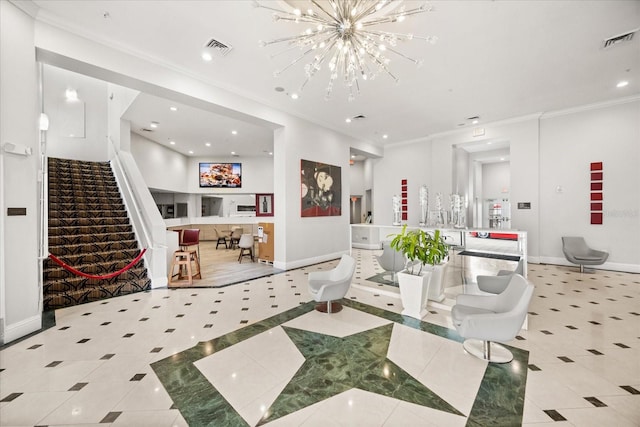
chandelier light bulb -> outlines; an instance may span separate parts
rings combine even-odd
[[[391,58],[401,58],[419,65],[423,62],[411,57],[400,50],[402,42],[408,42],[417,38],[433,44],[438,38],[431,36],[416,37],[412,33],[390,32],[387,24],[400,24],[408,17],[432,10],[424,5],[415,8],[397,7],[403,0],[329,0],[330,9],[322,5],[326,3],[311,1],[314,6],[303,13],[298,9],[282,10],[272,6],[272,2],[257,2],[258,7],[272,11],[274,20],[309,24],[308,28],[298,35],[292,35],[265,42],[261,41],[260,46],[268,46],[274,44],[288,45],[285,49],[271,57],[294,51],[296,47],[300,49],[299,53],[273,75],[278,76],[287,69],[302,65],[305,77],[300,90],[315,76],[326,62],[329,73],[329,80],[326,86],[325,98],[330,99],[334,86],[333,82],[340,78],[348,93],[348,99],[352,101],[360,92],[360,81],[374,80],[377,74],[387,74],[396,84],[400,80],[392,72],[390,66]],[[380,26],[385,25],[384,31]]]

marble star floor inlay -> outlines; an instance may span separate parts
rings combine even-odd
[[[454,255],[446,272],[445,302],[428,305],[429,312],[422,321],[399,315],[402,309],[396,287],[367,279],[384,274],[373,256],[381,251],[352,250],[358,266],[342,311],[331,315],[316,312],[307,292],[306,275],[313,270],[333,268],[337,260],[218,288],[160,289],[55,311],[55,326],[0,349],[0,426],[246,426],[546,426],[640,426],[640,275],[608,271],[580,274],[576,267],[529,264],[528,277],[536,287],[529,311],[528,328],[509,344],[515,361],[502,365],[488,364],[465,353],[451,321],[449,307],[458,292],[476,292],[474,276],[513,267],[513,262]]]

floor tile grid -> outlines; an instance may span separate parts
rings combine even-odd
[[[527,391],[531,398],[526,400],[525,422],[550,422],[553,418],[574,419],[578,425],[598,425],[596,416],[590,421],[590,417],[582,414],[591,412],[593,408],[601,409],[601,413],[615,412],[611,417],[621,425],[640,425],[639,398],[634,394],[640,382],[640,321],[638,312],[640,295],[640,275],[597,270],[590,274],[582,274],[574,267],[529,264],[528,276],[537,287],[530,309],[529,331],[523,330],[511,345],[531,351],[531,371],[544,376],[539,365],[548,366],[549,375],[543,382],[529,381]],[[429,322],[452,327],[448,312],[431,308],[427,317]],[[378,274],[381,270],[372,256],[364,254],[361,263],[367,263]],[[616,409],[609,408],[597,396],[604,400],[610,399],[617,402]],[[472,281],[472,275],[464,273],[455,280]],[[542,408],[534,405],[539,394],[552,397],[538,402]],[[367,304],[379,305],[380,299],[367,298]],[[567,369],[566,363],[576,363],[579,368]],[[389,289],[385,285],[371,284],[380,289]],[[557,409],[546,409],[545,404]],[[632,344],[624,344],[625,339]],[[561,412],[567,412],[567,418]]]
[[[627,325],[626,328],[622,328],[618,326],[614,326],[612,330],[613,332],[623,329],[629,329],[633,331],[637,322],[637,297],[638,295],[637,290],[638,286],[637,275],[627,275],[620,273],[612,273],[607,275],[610,277],[598,277],[595,279],[589,276],[589,279],[599,283],[603,280],[611,280],[612,282],[603,282],[600,284],[607,293],[603,296],[591,289],[586,289],[583,287],[572,287],[568,285],[573,282],[574,286],[583,286],[585,275],[581,275],[565,267],[545,266],[539,266],[551,269],[549,281],[542,281],[540,277],[537,278],[532,275],[533,266],[530,266],[530,279],[537,285],[536,294],[539,294],[539,287],[544,286],[554,290],[554,294],[546,298],[541,298],[537,295],[532,304],[531,311],[536,310],[540,311],[545,310],[544,313],[538,313],[530,317],[537,319],[531,323],[535,326],[537,321],[541,323],[539,325],[547,329],[537,329],[533,327],[528,331],[521,333],[526,340],[519,340],[513,344],[525,348],[529,345],[532,351],[532,361],[535,361],[537,357],[543,363],[545,359],[551,359],[555,364],[576,363],[588,363],[598,367],[616,365],[616,363],[597,362],[597,360],[605,360],[610,357],[616,357],[630,365],[631,375],[626,375],[630,380],[628,387],[631,390],[636,390],[640,389],[640,381],[638,381],[638,375],[632,370],[637,369],[637,365],[633,361],[639,358],[628,357],[633,351],[637,352],[637,339],[639,334],[631,335],[634,341],[629,342],[629,336],[622,332],[620,336],[610,340],[599,350],[593,346],[591,342],[586,343],[587,349],[572,352],[572,347],[568,348],[564,347],[566,339],[557,339],[564,335],[558,331],[552,332],[551,326],[558,327],[557,323],[552,316],[562,312],[565,308],[570,311],[569,309],[578,310],[574,305],[579,305],[582,300],[590,307],[592,311],[598,306],[601,310],[608,311],[617,306],[619,308],[615,313],[617,314],[605,313],[602,311],[593,311],[597,314],[596,320],[590,319],[585,321],[597,322],[601,324],[599,325],[588,323],[587,327],[594,328],[598,326],[603,326],[602,330],[608,333],[609,329],[607,329],[608,322],[602,322],[602,319],[609,318],[611,322],[617,322],[618,325]],[[591,402],[583,398],[588,397],[593,397],[606,404],[607,400],[611,403],[605,408],[616,409],[617,413],[625,419],[631,419],[633,423],[639,414],[632,409],[628,409],[629,406],[625,402],[630,399],[637,399],[637,395],[630,391],[620,388],[627,395],[619,395],[615,394],[610,397],[598,396],[598,390],[594,390],[591,396],[581,396],[589,405],[595,408]],[[387,304],[398,304],[399,300],[383,297],[385,296],[375,297],[372,292],[366,292],[354,289],[350,293],[350,297],[360,298],[368,304],[379,306],[391,311],[399,311],[401,307],[391,307]],[[20,400],[20,396],[12,399],[7,399],[4,385],[7,384],[5,372],[10,369],[5,366],[11,365],[6,362],[11,358],[4,355],[8,352],[2,351],[0,355],[4,356],[0,368],[4,371],[0,373],[2,379],[3,389],[0,394],[1,404],[3,408]],[[69,309],[60,313],[58,324],[54,330],[62,329],[69,326],[64,324],[65,317],[71,317],[76,316],[83,321],[75,327],[85,323],[86,319],[94,313],[88,314],[82,311],[89,306],[82,306],[79,308],[76,307],[77,311],[73,313]],[[156,310],[162,307],[163,300],[171,291],[156,290],[145,296],[150,298],[147,305],[153,307],[149,309],[149,313],[153,313],[155,305],[152,304],[157,304],[160,306]],[[525,404],[525,422],[527,418],[535,420],[543,420],[550,419],[548,415],[553,409],[536,408],[535,415],[532,415],[531,403],[528,408]],[[202,328],[209,329],[207,337],[224,333],[224,331],[228,331],[236,329],[238,325],[228,324],[225,317],[225,321],[217,323],[227,324],[227,326],[222,328],[224,330],[217,330],[221,326],[213,324],[210,328]],[[548,305],[551,302],[559,301],[563,300],[568,290],[579,295],[579,298],[571,298],[571,304],[560,307],[552,307]],[[32,353],[37,355],[35,358],[28,357],[25,366],[46,361],[49,363],[40,366],[46,366],[59,360],[48,361],[46,354],[40,354]],[[293,280],[297,283],[304,283],[304,271],[297,271],[289,273],[298,274],[302,273],[301,277],[293,279],[284,279],[287,276],[282,276],[282,280],[277,288],[280,290],[285,287],[282,283],[289,284],[288,280]],[[549,343],[554,344],[551,348],[557,353],[565,353],[569,356],[564,355],[556,356],[556,358],[563,357],[579,359],[572,362],[568,362],[558,359],[557,363],[549,353]],[[132,320],[126,317],[129,310],[121,308],[117,311],[121,318],[112,319],[111,322],[117,324],[118,320],[122,320],[132,322]],[[568,324],[578,329],[572,329],[566,328],[568,332],[573,332],[577,332],[574,336],[573,342],[581,338],[579,334],[584,327],[580,324],[573,325]],[[538,383],[530,380],[527,389],[528,395],[535,396],[535,389]],[[231,301],[223,296],[219,303],[223,306],[230,305],[237,310],[236,301]],[[173,307],[173,313],[177,316],[184,313],[179,312],[186,310],[171,301],[170,307]],[[89,348],[97,343],[97,339],[89,337],[90,340],[77,345],[88,346],[84,348]],[[193,339],[190,335],[188,340],[174,349],[175,350],[183,349],[188,347],[192,343]],[[308,300],[308,297],[303,296],[305,291],[300,292],[293,292],[293,297],[296,297],[295,293],[300,293],[298,303]],[[94,311],[98,314],[101,310],[106,310],[107,304],[93,304],[92,308],[100,305],[103,307],[97,307]],[[189,302],[185,302],[191,294],[188,294],[189,290],[186,290],[182,293],[185,300],[181,302],[184,307]],[[232,288],[239,289],[233,293],[236,299],[242,291],[242,285],[238,285]],[[590,316],[573,315],[571,320],[575,323],[577,319],[586,318]],[[74,335],[72,339],[79,338],[78,342],[88,338],[88,337],[81,338],[82,333]],[[163,317],[165,323],[168,325],[169,321],[174,316],[167,316],[166,313]],[[148,322],[156,317],[147,316],[151,318],[143,321],[144,316],[139,319],[134,319],[139,322]],[[531,363],[532,367],[532,372],[543,372],[547,369],[541,369],[541,371],[536,371],[535,363]],[[628,281],[628,283],[616,283],[616,280],[621,278]],[[293,306],[296,302],[296,298],[292,298],[294,301],[287,302],[288,306]],[[569,412],[567,416],[579,417],[575,412]],[[546,383],[547,387],[554,383],[550,381],[543,382],[543,387]],[[127,332],[122,334],[122,336],[131,333],[135,333],[130,338],[136,337],[135,332]],[[155,357],[159,359],[163,357],[163,354],[158,353]],[[131,305],[135,302],[139,303],[141,299],[137,301],[132,301],[137,298],[131,298]],[[244,320],[248,320],[247,325],[252,319],[243,319],[239,316],[240,321]],[[25,362],[25,358],[19,356],[20,362]],[[568,379],[564,379],[568,385],[572,385]],[[207,297],[213,297],[212,293],[207,293]],[[154,345],[161,346],[162,342],[152,344]],[[99,324],[110,322],[110,320],[105,320]],[[46,347],[48,344],[40,344],[40,347]],[[56,350],[52,350],[47,353],[54,354]],[[562,408],[556,411],[562,415]],[[597,285],[593,285],[596,290],[600,289]],[[611,374],[621,376],[620,372]],[[546,419],[540,417],[540,413],[542,413]],[[559,280],[559,283],[552,282],[552,280]],[[63,359],[57,356],[52,359]],[[37,351],[38,347],[29,351]],[[583,343],[581,340],[574,345]],[[433,315],[428,321],[433,321]],[[146,375],[141,381],[150,376]],[[622,304],[615,304],[621,300]],[[373,251],[364,251],[369,254]],[[593,292],[590,295],[586,290]],[[564,293],[565,295],[557,295],[559,293]],[[38,344],[33,344],[30,346],[38,346]],[[152,350],[159,348],[153,346]],[[548,296],[542,293],[541,296]],[[189,316],[185,316],[180,319],[183,319]],[[162,332],[171,335],[172,333]],[[562,331],[566,336],[567,332]],[[63,330],[68,332],[68,328]],[[62,351],[65,346],[61,346]],[[96,327],[92,326],[89,330]],[[118,334],[125,331],[121,330]],[[604,408],[601,406],[596,409]],[[195,318],[201,315],[199,313]],[[623,339],[627,340],[626,344]],[[174,294],[170,294],[172,298]],[[265,304],[257,304],[262,306]],[[177,341],[185,341],[184,339]],[[596,353],[604,353],[601,355]],[[63,361],[60,365],[64,365]],[[551,282],[551,285],[546,285]],[[291,293],[291,290],[286,291]],[[107,324],[102,327],[107,327]],[[43,333],[38,336],[43,336]],[[591,338],[591,335],[586,336]],[[69,357],[74,357],[70,354]],[[613,299],[617,301],[608,300]],[[551,309],[560,310],[555,311]],[[607,351],[602,350],[607,349]]]
[[[207,290],[201,294],[208,296],[208,303],[203,304],[198,297],[198,290],[182,290],[178,291],[158,290],[133,297],[125,297],[61,310],[57,325],[51,330],[2,352],[2,372],[2,395],[5,388],[14,387],[18,388],[25,387],[25,375],[19,380],[9,377],[12,366],[12,353],[23,372],[25,367],[31,368],[20,351],[33,347],[31,353],[34,366],[45,366],[49,354],[55,354],[54,358],[63,366],[73,360],[87,358],[101,360],[103,375],[97,367],[86,379],[108,379],[120,378],[124,383],[137,375],[144,377],[151,372],[148,365],[154,361],[191,347],[200,340],[207,340],[231,331],[266,316],[257,309],[264,306],[265,296],[248,297],[252,291],[257,294],[269,293],[276,298],[269,307],[276,312],[293,307],[308,299],[307,295],[297,291],[288,273],[250,283],[245,283],[222,290]],[[254,306],[254,314],[247,315],[242,309]],[[211,323],[204,323],[202,319],[212,318]],[[80,342],[84,346],[80,352],[77,346]],[[216,314],[222,321],[212,320]],[[135,356],[128,360],[127,354]],[[101,421],[95,418],[87,421]]]
[[[638,344],[640,337],[640,320],[636,314],[640,296],[639,275],[602,271],[581,275],[576,268],[544,265],[529,265],[529,277],[536,285],[536,292],[530,307],[532,327],[521,334],[528,339],[521,344],[530,350],[531,373],[527,387],[527,401],[525,407],[525,422],[537,420],[541,411],[555,419],[568,420],[576,425],[598,425],[599,421],[608,416],[610,425],[640,425],[639,399],[623,388],[630,384],[635,390],[640,382],[640,351]],[[610,398],[618,408],[611,408],[603,402]]]

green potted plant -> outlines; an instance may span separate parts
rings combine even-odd
[[[433,235],[421,229],[412,229],[408,230],[405,224],[400,233],[388,236],[393,238],[390,244],[392,248],[404,254],[407,261],[407,268],[398,273],[398,278],[402,302],[404,309],[402,313],[411,317],[422,318],[426,313],[426,303],[429,296],[438,301],[445,299],[442,290],[442,280],[444,273],[444,266],[438,267],[448,256],[449,248],[439,230],[435,230]]]

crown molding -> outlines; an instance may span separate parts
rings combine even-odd
[[[546,112],[541,115],[540,119],[544,119],[557,117],[577,113],[594,110],[625,104],[637,101],[640,101],[640,94],[635,94],[635,95],[597,103],[587,104],[581,106]]]
[[[30,16],[35,19],[37,16],[40,9],[32,0],[22,0],[18,1],[14,0],[9,0],[10,3]]]

